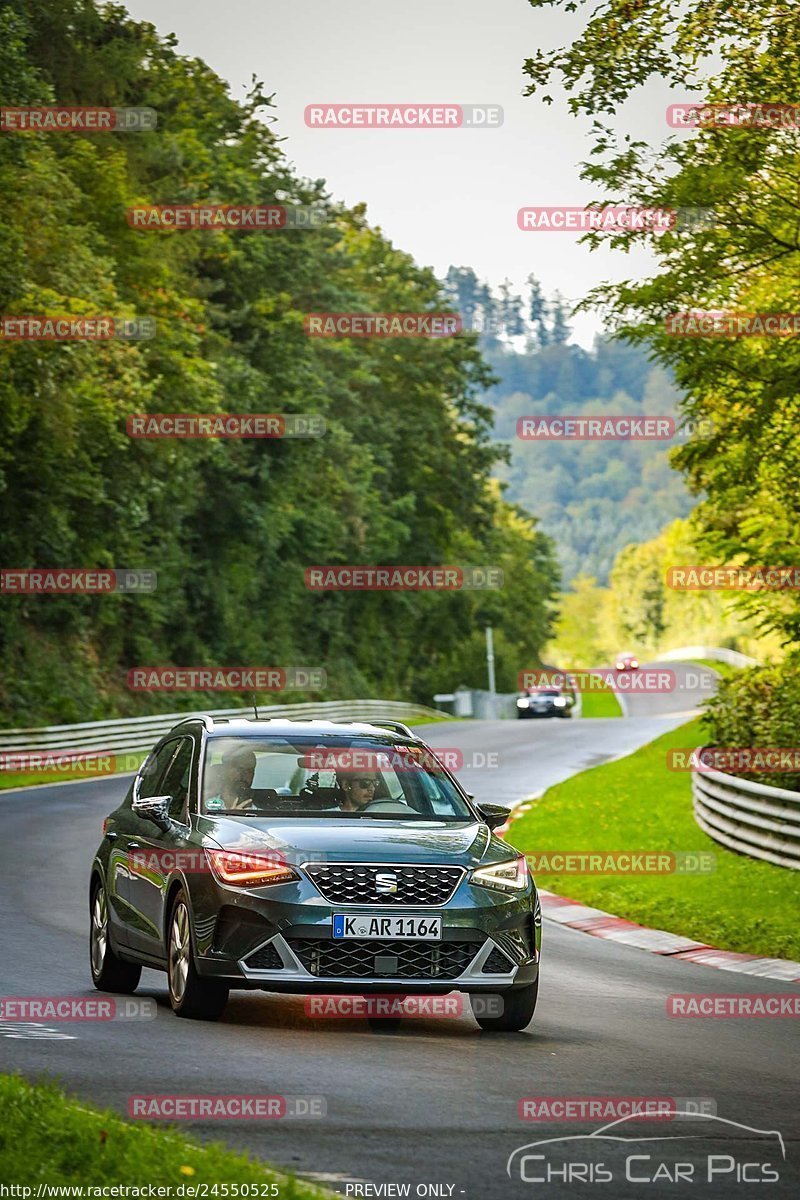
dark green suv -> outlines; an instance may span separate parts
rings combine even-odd
[[[405,727],[319,721],[216,719],[207,716],[183,720],[159,741],[135,778],[123,802],[109,817],[90,873],[91,973],[98,989],[125,993],[136,989],[143,965],[166,970],[172,1007],[179,1016],[215,1019],[222,1013],[231,987],[302,993],[470,994],[475,1017],[484,1029],[522,1030],[534,1015],[538,985],[541,921],[538,897],[524,857],[492,833],[508,816],[507,808],[475,804],[427,746]]]

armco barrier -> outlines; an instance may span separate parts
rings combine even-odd
[[[678,648],[663,652],[658,657],[659,661],[691,660],[696,659],[715,659],[737,667],[745,667],[757,665],[757,660],[739,652],[724,648],[695,645]]]
[[[132,753],[149,751],[158,738],[180,721],[192,716],[207,715],[214,717],[243,718],[254,717],[252,706],[216,710],[198,710],[67,725],[0,730],[0,751],[66,750],[104,751],[110,754]],[[345,700],[281,705],[259,705],[259,716],[314,719],[379,721],[385,719],[423,722],[426,717],[441,718],[441,711],[401,701],[369,700]]]
[[[713,839],[732,850],[788,868],[800,870],[800,793],[743,779],[711,769],[692,772],[693,811],[698,825]]]

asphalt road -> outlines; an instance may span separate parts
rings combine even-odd
[[[599,1193],[608,1196],[798,1195],[797,1026],[787,1019],[673,1019],[666,1016],[666,998],[673,993],[791,993],[792,985],[676,962],[545,922],[540,1006],[524,1034],[484,1034],[469,1017],[407,1020],[396,1033],[374,1032],[364,1020],[315,1020],[305,1016],[303,997],[234,992],[223,1020],[215,1025],[176,1020],[169,1010],[164,976],[145,970],[139,994],[157,999],[158,1017],[150,1022],[90,1022],[32,1027],[0,1024],[2,1069],[56,1078],[74,1095],[124,1113],[131,1093],[245,1093],[323,1096],[328,1104],[324,1120],[182,1122],[194,1137],[223,1140],[304,1174],[323,1176],[349,1195],[397,1195],[403,1192],[368,1190],[366,1184],[410,1184],[409,1194],[488,1200],[522,1196],[576,1197],[586,1185],[575,1179],[575,1170],[613,1175]],[[2,909],[2,995],[92,995],[87,960],[87,874],[104,816],[118,801],[128,781],[111,779],[1,795],[0,902]],[[464,779],[481,799],[517,800],[583,767],[626,752],[682,720],[698,697],[676,691],[672,716],[662,709],[663,696],[633,701],[631,720],[478,722],[431,726],[427,733],[433,745],[459,747],[472,764],[480,753],[497,753],[497,765],[465,768]],[[715,1104],[718,1117],[759,1130],[781,1131],[789,1160],[782,1163],[775,1136],[750,1134],[718,1121],[680,1122],[680,1132],[706,1135],[685,1141],[638,1141],[623,1152],[647,1156],[630,1169],[639,1177],[674,1177],[681,1161],[686,1183],[626,1183],[619,1142],[568,1143],[574,1181],[568,1184],[557,1146],[542,1151],[561,1174],[547,1185],[507,1177],[506,1162],[512,1151],[532,1141],[590,1133],[601,1121],[533,1123],[518,1118],[518,1103],[527,1096],[608,1096],[700,1097]],[[628,1137],[676,1135],[678,1124],[659,1122],[621,1128]],[[736,1177],[759,1178],[764,1160],[779,1172],[779,1182],[736,1182]],[[721,1182],[706,1187],[702,1181],[710,1152]],[[542,1178],[547,1166],[528,1158],[525,1176]]]

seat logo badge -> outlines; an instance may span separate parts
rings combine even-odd
[[[377,872],[375,878],[375,888],[378,893],[385,894],[395,894],[398,890],[398,884],[397,875],[392,872]]]

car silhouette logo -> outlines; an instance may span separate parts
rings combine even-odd
[[[375,878],[375,891],[382,894],[393,894],[397,892],[398,888],[398,882],[397,875],[392,872],[377,872]]]

